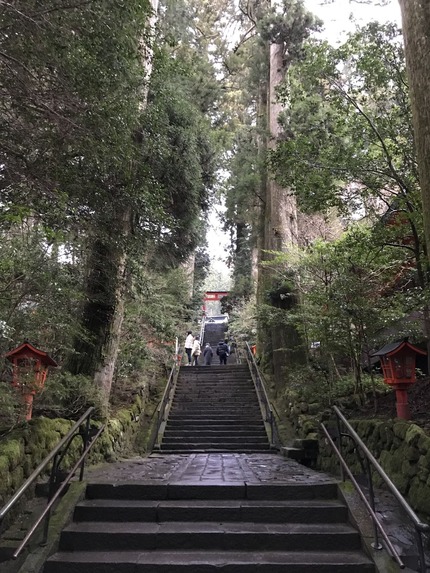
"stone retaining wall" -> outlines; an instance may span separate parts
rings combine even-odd
[[[63,419],[51,419],[40,417],[30,421],[24,429],[12,432],[10,436],[0,441],[0,508],[11,497],[34,470],[70,430],[74,422]],[[143,412],[143,399],[138,394],[130,408],[119,410],[107,423],[105,430],[98,439],[91,452],[88,460],[89,464],[111,461],[119,454],[124,455],[132,446],[137,432],[141,427],[141,420]],[[61,467],[65,469],[72,467],[79,457],[82,450],[82,440],[78,437],[73,440],[68,452]],[[95,426],[101,427],[101,422],[94,422]]]
[[[430,517],[430,437],[420,428],[411,422],[396,419],[387,421],[375,420],[360,420],[350,422],[353,427],[399,490],[406,498],[413,509]],[[320,444],[319,467],[325,471],[333,471],[335,462],[331,449],[325,439],[321,437]],[[345,443],[344,454],[353,471],[360,472],[360,466],[356,456],[353,451],[353,443],[350,441]],[[379,476],[375,476],[375,485],[381,485],[382,481]]]
[[[381,420],[376,419],[364,420],[348,420],[352,426],[413,509],[430,518],[430,436],[422,429],[412,422],[404,421],[399,419]],[[320,416],[304,413],[300,405],[290,409],[289,416],[298,436],[302,438],[313,438],[319,440],[319,455],[317,463],[317,468],[339,476],[339,464],[328,442],[320,429]],[[363,473],[355,452],[352,440],[344,440],[344,455],[353,472],[357,474]],[[375,474],[375,485],[381,485],[382,480]],[[327,427],[330,422],[325,422]]]

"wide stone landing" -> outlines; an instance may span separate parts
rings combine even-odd
[[[279,483],[292,484],[302,483],[308,485],[335,482],[334,478],[306,467],[293,460],[286,459],[279,455],[272,453],[264,454],[215,453],[211,454],[181,454],[169,456],[154,454],[146,458],[135,458],[101,466],[87,472],[86,479],[91,482],[107,481],[113,483],[128,481],[146,481],[165,482],[191,482],[203,484],[209,482],[223,484],[231,482],[239,482],[273,484]]]
[[[338,498],[338,483],[332,478],[275,454],[211,454],[165,455],[127,460],[89,471],[86,498],[76,506],[73,522],[62,531],[58,552],[49,558],[43,573],[226,573],[375,573],[374,563],[362,552],[360,535],[349,522],[347,508]]]

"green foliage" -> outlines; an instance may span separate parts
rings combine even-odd
[[[43,8],[34,0],[17,2],[4,8],[2,32],[2,103],[0,114],[4,118],[0,152],[3,175],[2,182],[4,207],[26,207],[39,214],[48,226],[57,229],[83,222],[102,206],[106,213],[112,206],[110,199],[125,200],[124,186],[129,177],[130,156],[135,156],[132,136],[138,125],[145,72],[140,54],[149,10],[146,0],[135,0],[127,4],[127,11],[119,0],[102,1],[66,6],[56,0],[45,3]],[[151,203],[148,195],[147,211]]]
[[[391,289],[395,290],[398,283],[398,271],[402,261],[395,256],[398,251],[384,249],[376,242],[373,230],[366,225],[354,225],[339,240],[331,242],[315,241],[311,247],[286,254],[279,253],[270,263],[284,279],[280,279],[280,286],[277,292],[282,300],[278,309],[269,304],[258,309],[265,327],[284,329],[293,323],[300,331],[307,347],[308,358],[326,378],[331,387],[349,371],[353,372],[355,381],[355,392],[364,395],[362,368],[369,366],[370,354],[385,343],[389,332],[395,332],[397,337],[407,334],[411,336],[415,327],[406,318],[411,309],[409,299],[411,292],[406,296],[391,296]],[[292,292],[290,282],[293,274],[301,303],[297,306],[289,304],[288,298]]]
[[[117,401],[119,394],[122,401],[126,396],[137,392],[146,385],[155,386],[157,381],[162,381],[165,375],[166,369],[170,369],[175,351],[175,341],[177,336],[181,344],[185,332],[193,317],[193,310],[189,306],[189,279],[185,270],[181,268],[160,272],[136,264],[133,270],[130,298],[127,304],[114,384],[112,400]]]
[[[23,406],[20,398],[21,398],[12,386],[9,377],[5,377],[5,371],[3,370],[2,375],[2,379],[0,387],[0,433],[9,431],[12,428],[18,423],[23,412]]]
[[[330,378],[327,371],[314,364],[309,366],[295,367],[290,373],[288,386],[285,390],[284,399],[287,403],[294,403],[298,404],[302,402],[311,405],[317,405],[320,412],[325,408],[333,405],[343,403],[343,399],[347,399],[350,403],[352,398],[356,393],[356,381],[354,376],[350,373],[345,373],[334,379]],[[362,392],[364,396],[368,396],[372,394],[375,387],[375,383],[369,375],[363,373],[362,378]],[[381,377],[377,382],[377,391],[383,393],[388,390]],[[362,400],[362,396],[357,396],[358,405]]]
[[[279,10],[279,5],[270,9],[266,12],[258,23],[261,39],[263,42],[267,42],[284,45],[284,64],[286,67],[292,62],[300,58],[303,52],[303,40],[309,36],[312,30],[318,30],[321,25],[321,21],[314,17],[313,13],[306,11],[303,0],[283,0],[281,6],[283,10]]]
[[[282,184],[293,187],[302,208],[309,211],[320,211],[335,207],[345,214],[356,213],[358,209],[367,214],[380,211],[386,205],[394,204],[408,213],[419,209],[419,200],[416,162],[413,150],[413,132],[407,88],[403,50],[399,31],[395,26],[372,23],[352,35],[342,46],[335,48],[324,42],[310,41],[306,47],[306,59],[292,67],[288,80],[278,93],[288,106],[283,117],[285,140],[273,154],[272,164]]]
[[[16,224],[9,230],[0,232],[0,316],[2,326],[0,332],[0,351],[4,352],[26,339],[55,355],[60,361],[70,349],[73,337],[80,331],[76,315],[81,296],[82,280],[82,271],[71,259],[74,248],[64,242],[61,243],[61,255],[59,244],[48,235],[42,226],[32,219],[20,225]]]
[[[161,205],[168,218],[159,229],[160,238],[157,242],[156,258],[165,265],[173,265],[179,261],[184,261],[201,240],[202,230],[200,214],[208,209],[209,192],[214,180],[214,172],[216,153],[214,137],[210,130],[210,124],[204,117],[193,89],[196,76],[192,67],[193,63],[186,58],[170,58],[167,50],[157,50],[154,65],[147,108],[143,120],[143,156],[150,181],[156,188],[160,196]]]
[[[236,305],[233,309],[229,319],[229,335],[238,341],[246,341],[251,344],[251,343],[256,341],[257,329],[257,310],[255,301],[254,297],[240,306]]]
[[[33,413],[34,416],[42,415],[52,417],[71,419],[77,419],[91,406],[95,407],[95,416],[100,415],[102,410],[102,398],[99,389],[95,387],[91,378],[80,375],[74,376],[65,371],[52,371],[47,378],[44,389],[41,394],[36,396],[34,400]]]

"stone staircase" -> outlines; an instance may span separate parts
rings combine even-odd
[[[164,453],[255,452],[268,451],[270,447],[262,418],[254,385],[247,365],[230,365],[203,367],[181,367],[174,397],[159,451]]]
[[[375,573],[374,565],[362,551],[359,533],[347,522],[347,508],[338,500],[336,483],[312,483],[267,484],[242,482],[218,484],[158,483],[127,482],[123,483],[94,483],[87,486],[86,499],[76,506],[73,523],[63,530],[59,544],[59,551],[48,559],[44,567],[44,573],[212,573],[216,571],[226,573]]]

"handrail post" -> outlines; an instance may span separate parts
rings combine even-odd
[[[89,436],[90,428],[91,416],[89,416],[86,421],[85,432],[83,439],[83,451],[85,451],[89,442]],[[79,481],[83,481],[84,473],[85,462],[85,458],[84,458],[81,465]]]
[[[371,466],[368,458],[366,456],[366,468],[367,474],[369,495],[370,505],[373,511],[376,512],[375,501],[372,472],[371,471]],[[379,541],[379,536],[378,529],[375,522],[372,520],[374,532],[374,541],[371,545],[373,549],[380,550],[383,548]]]
[[[417,540],[418,551],[420,564],[420,573],[427,573],[427,570],[425,554],[423,542],[422,533],[416,526],[415,528],[415,532]]]
[[[245,341],[245,355],[250,371],[254,384],[257,395],[261,413],[263,417],[266,429],[271,446],[277,447],[275,436],[276,436],[276,430],[275,419],[273,411],[262,376],[260,374],[257,364],[249,346],[248,342]]]
[[[50,502],[55,492],[55,487],[57,480],[57,476],[59,460],[60,451],[58,451],[54,457],[49,480],[48,490],[47,505]],[[51,515],[51,510],[49,509],[46,515],[44,522],[44,528],[43,537],[41,543],[42,546],[46,545],[48,537],[50,519]]]
[[[336,416],[336,423],[337,427],[338,439],[339,451],[342,457],[343,457],[342,436],[341,422],[338,416]],[[340,464],[340,477],[343,482],[345,481],[345,473],[342,464]]]
[[[275,446],[274,433],[274,416],[272,410],[269,410],[270,421],[271,437],[271,446]]]

